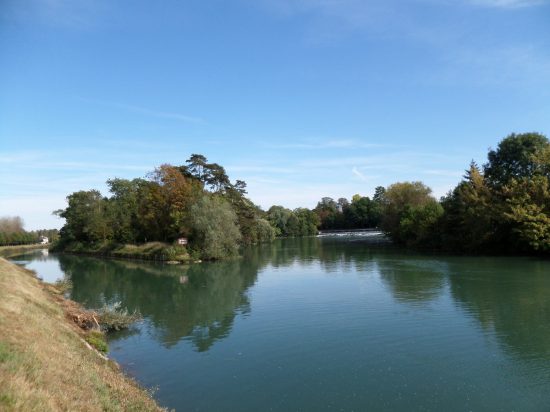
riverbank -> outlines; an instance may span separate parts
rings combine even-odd
[[[0,246],[0,256],[7,257],[23,253],[26,251],[36,249],[44,249],[50,246],[47,244],[31,244],[29,245],[4,246]]]
[[[112,258],[137,260],[158,261],[174,263],[192,263],[197,260],[192,258],[184,246],[179,246],[161,242],[150,242],[139,245],[126,244],[122,245],[108,242],[93,244],[86,244],[77,242],[61,245],[55,245],[52,250],[58,252],[94,256]]]
[[[47,290],[46,285],[41,282],[30,272],[0,258],[0,410],[24,410],[33,411],[66,410],[94,411],[115,410],[160,411],[150,394],[122,373],[114,362],[107,360],[86,343],[77,327],[67,319],[61,306]]]

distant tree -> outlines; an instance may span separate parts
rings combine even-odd
[[[314,210],[317,215],[318,215],[321,229],[333,229],[342,228],[344,221],[343,216],[339,204],[330,197],[323,197],[318,203]]]
[[[0,218],[0,246],[7,245],[19,245],[35,243],[39,241],[39,235],[35,232],[28,232],[24,230],[24,223],[20,216],[13,216],[11,217],[4,217]]]
[[[241,180],[236,180],[235,184],[231,187],[242,195],[244,195],[247,193],[246,189],[247,185],[246,182],[245,182]]]
[[[343,212],[345,208],[347,208],[350,204],[350,202],[345,198],[339,198],[337,202],[338,207],[339,211]]]
[[[277,236],[291,237],[295,237],[316,235],[318,232],[318,227],[320,223],[316,213],[306,208],[298,208],[293,211],[281,206],[272,206],[267,213],[267,217],[272,226],[275,228]]]
[[[277,236],[288,236],[289,234],[288,222],[291,215],[292,215],[292,211],[281,206],[275,205],[270,208],[267,213],[267,218],[270,223],[275,229]]]
[[[419,220],[424,216],[429,217],[430,223],[433,224],[432,217],[438,213],[434,204],[435,200],[431,195],[431,189],[420,182],[404,182],[392,184],[388,187],[384,194],[383,201],[383,210],[382,229],[392,237],[397,243],[416,243],[417,239],[410,237],[413,232],[413,227],[424,224]],[[401,224],[404,219],[407,219],[406,223]],[[429,210],[424,211],[425,207]],[[432,214],[428,211],[434,211]]]
[[[206,181],[205,170],[207,163],[207,159],[205,156],[198,154],[192,154],[186,162],[188,164],[187,169],[184,170],[184,175],[187,171],[194,176],[199,180],[204,182]]]
[[[249,243],[264,243],[272,241],[276,236],[276,230],[272,226],[268,220],[261,218],[255,218],[252,222],[252,228],[250,232],[251,234]]]
[[[14,216],[10,217],[0,217],[0,232],[7,233],[16,233],[24,231],[24,224],[22,218],[18,216]]]
[[[298,230],[296,236],[311,236],[317,234],[320,223],[319,219],[316,213],[306,208],[298,208],[293,211],[293,213],[296,217],[298,221]]]
[[[386,190],[385,187],[381,186],[378,186],[375,188],[375,192],[372,200],[375,202],[381,202],[383,201]]]
[[[222,193],[231,186],[230,181],[228,177],[224,168],[216,163],[215,163],[205,165],[206,174],[205,177],[206,183],[210,186],[211,190],[218,193]]]
[[[346,226],[349,228],[367,228],[377,226],[373,220],[372,210],[373,202],[367,197],[363,197],[359,195],[354,195],[352,202],[344,211]]]

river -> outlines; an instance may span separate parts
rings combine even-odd
[[[488,411],[550,411],[550,261],[531,258],[424,255],[400,250],[371,237],[338,235],[313,238],[280,240],[272,244],[247,249],[240,260],[179,266],[31,252],[11,259],[34,270],[48,282],[64,276],[72,280],[71,298],[92,309],[116,301],[131,311],[139,310],[145,319],[127,331],[109,335],[110,354],[126,372],[147,388],[156,388],[155,397],[161,405],[183,411]]]

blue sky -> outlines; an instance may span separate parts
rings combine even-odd
[[[342,0],[124,1],[2,0],[0,8],[0,216],[20,215],[29,229],[61,226],[63,222],[50,214],[52,210],[65,207],[65,196],[76,190],[96,188],[107,194],[104,181],[112,177],[141,177],[162,163],[183,164],[191,153],[200,153],[225,166],[231,179],[247,180],[251,200],[265,208],[273,204],[313,207],[322,196],[349,197],[356,193],[372,196],[374,187],[404,180],[422,180],[440,197],[456,184],[472,159],[484,163],[487,149],[511,132],[536,131],[550,135],[550,5],[548,0]]]

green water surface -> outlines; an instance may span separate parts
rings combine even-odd
[[[116,301],[131,311],[139,310],[145,319],[130,330],[110,335],[110,356],[144,386],[157,388],[155,395],[161,405],[185,411],[550,411],[550,261],[507,257],[455,257],[407,253],[361,237],[331,236],[322,238],[290,239],[246,250],[243,258],[231,261],[180,266],[33,253],[14,259],[50,277],[65,275],[73,281],[72,298],[93,309]]]

